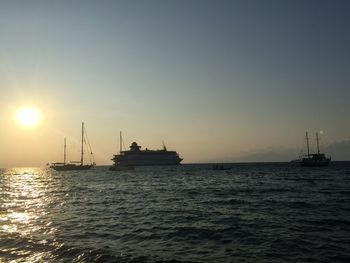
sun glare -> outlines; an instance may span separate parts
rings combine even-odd
[[[24,126],[31,127],[37,126],[40,121],[41,115],[41,114],[39,110],[37,108],[33,107],[23,107],[18,111],[17,115],[17,119],[18,123]]]

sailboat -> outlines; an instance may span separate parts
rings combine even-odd
[[[317,131],[316,133],[317,153],[314,153],[310,154],[308,132],[306,132],[307,151],[307,155],[301,156],[299,160],[299,162],[301,166],[311,167],[322,166],[328,166],[331,160],[331,156],[327,158],[324,153],[321,153],[319,147],[319,136]]]
[[[64,157],[63,162],[60,162],[52,163],[50,167],[51,168],[57,171],[77,170],[85,170],[90,169],[93,165],[94,167],[95,163],[93,155],[91,149],[90,144],[89,142],[90,152],[93,161],[92,163],[84,165],[84,145],[85,133],[84,135],[85,130],[84,126],[84,122],[82,122],[82,130],[81,149],[81,158],[80,162],[71,162],[67,163],[66,160],[66,138],[64,138]]]

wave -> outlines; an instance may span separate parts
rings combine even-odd
[[[99,248],[97,249],[69,246],[54,240],[43,242],[44,241],[30,239],[17,234],[10,234],[7,236],[1,236],[0,245],[1,248],[0,253],[0,262],[23,262],[24,257],[26,262],[75,262],[79,263],[86,262],[104,263],[108,262],[129,263],[197,263],[194,261],[184,261],[177,259],[169,259],[165,258],[163,259],[159,256],[135,256],[122,253],[114,253],[106,248]]]

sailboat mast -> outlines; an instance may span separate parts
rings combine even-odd
[[[319,146],[319,141],[318,132],[316,132],[316,137],[317,147],[318,155],[320,153]]]
[[[310,155],[309,150],[309,143],[308,132],[306,132],[306,136],[307,148],[307,155],[309,156]]]
[[[66,136],[64,139],[64,162],[63,162],[65,166],[66,162]]]
[[[84,147],[83,149],[84,145],[83,147],[84,143],[84,122],[82,122],[82,133],[81,148],[81,166],[83,165],[83,161],[84,161],[83,157],[84,153]]]

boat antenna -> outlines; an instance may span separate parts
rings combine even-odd
[[[84,142],[84,122],[82,122],[82,132],[81,147],[81,167],[83,164],[84,147],[83,149]]]
[[[64,139],[64,161],[63,162],[65,166],[66,163],[66,136]]]
[[[119,151],[121,154],[122,150],[122,131],[120,131],[120,135],[119,142],[120,140],[119,144],[120,148]]]
[[[306,130],[306,135],[307,149],[307,155],[309,156],[310,155],[309,150],[309,142],[308,133]]]
[[[319,139],[318,132],[316,132],[316,136],[317,148],[318,154],[320,154],[319,145]]]

